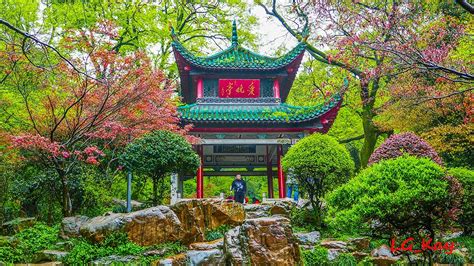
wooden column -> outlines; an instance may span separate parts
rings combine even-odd
[[[201,145],[197,146],[197,150],[200,157],[200,161],[201,161],[200,165],[197,171],[197,175],[196,184],[197,185],[196,192],[197,198],[203,198],[204,196],[203,190],[204,188],[203,182],[204,178],[203,163],[203,147],[204,146]]]
[[[267,172],[267,196],[268,198],[272,198],[274,197],[273,190],[273,174],[272,163],[269,152],[268,145],[266,145],[266,154]]]
[[[278,78],[275,78],[274,81],[273,85],[274,95],[275,98],[280,98],[280,89],[279,82]]]
[[[200,76],[197,80],[197,98],[202,98],[203,96],[203,80]]]
[[[283,154],[283,149],[282,145],[277,145],[277,157],[278,177],[278,184],[279,194],[279,198],[285,198],[286,196],[285,186],[285,182],[284,173],[281,164],[281,158]]]

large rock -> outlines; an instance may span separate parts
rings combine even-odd
[[[189,245],[189,249],[194,250],[205,250],[218,249],[222,249],[224,245],[224,239],[222,238],[216,240],[207,242],[199,242],[193,243]]]
[[[90,265],[99,266],[118,265],[124,265],[136,263],[138,259],[138,257],[130,255],[126,256],[122,256],[112,255],[106,257],[100,258],[91,262]]]
[[[76,237],[80,236],[80,230],[81,226],[85,224],[89,219],[87,216],[76,216],[72,217],[67,217],[62,220],[62,228],[61,232],[64,238],[72,237]]]
[[[75,220],[68,217],[63,220],[63,231],[67,236],[67,232],[77,233],[76,229],[78,226],[80,235],[96,242],[100,242],[109,234],[113,232],[125,232],[130,240],[140,245],[147,246],[166,242],[183,240],[183,238],[186,234],[180,221],[176,215],[169,207],[163,206],[158,206],[126,214],[119,213],[115,213],[105,216],[100,216],[84,221],[81,219],[75,219],[80,221],[80,225],[74,226],[70,224],[71,220]]]
[[[271,205],[257,204],[246,204],[244,207],[244,209],[246,213],[246,219],[252,219],[257,218],[266,217],[270,216],[270,210],[272,206]]]
[[[262,205],[267,205],[271,206],[269,211],[270,215],[281,215],[287,217],[289,217],[292,208],[296,206],[296,202],[290,199],[286,199],[270,200],[270,199],[263,202]]]
[[[331,249],[339,249],[346,250],[347,248],[347,243],[343,241],[326,239],[322,241],[321,241],[320,245],[326,248]]]
[[[181,253],[176,255],[155,261],[151,263],[151,266],[182,266],[186,265],[186,263],[187,257],[185,253]]]
[[[132,210],[138,210],[143,209],[144,204],[140,202],[133,200],[131,200],[131,204]],[[112,202],[115,204],[123,208],[126,208],[127,206],[127,201],[125,200],[114,198],[113,197]]]
[[[243,225],[230,230],[225,235],[224,249],[229,259],[230,264],[235,265],[247,264],[258,265],[295,265],[299,264],[301,260],[298,243],[291,230],[290,222],[287,218],[275,216],[274,217],[250,219],[246,220]]]
[[[371,251],[370,256],[371,254],[371,261],[377,265],[382,266],[384,266],[394,264],[400,259],[400,256],[396,256],[392,254],[390,248],[386,245],[385,244]]]
[[[343,250],[341,249],[328,249],[328,260],[331,261],[335,260],[342,252],[343,254]]]
[[[230,225],[234,226],[242,224],[245,218],[245,212],[242,204],[216,199],[184,199],[171,206],[171,208],[176,214],[179,220],[181,221],[183,229],[186,233],[181,242],[186,243],[199,242],[204,240],[206,230],[212,230],[222,225]]]
[[[35,262],[45,262],[58,261],[62,261],[69,253],[64,251],[52,250],[42,250],[33,256],[32,261]]]
[[[356,251],[364,251],[368,249],[370,244],[370,239],[366,237],[361,237],[357,238],[352,238],[348,240],[348,244],[350,247],[352,249]]]
[[[316,231],[311,231],[313,232],[301,233],[295,233],[296,238],[297,237],[299,244],[303,245],[312,246],[316,245],[320,240],[320,232]]]
[[[171,207],[163,206],[158,206],[142,210],[129,213],[111,213],[107,215],[95,217],[90,219],[84,216],[68,217],[63,219],[62,228],[63,235],[67,237],[69,236],[76,237],[80,235],[96,242],[100,242],[109,234],[113,232],[125,232],[130,240],[140,245],[146,246],[173,241],[179,241],[185,244],[203,241],[206,229],[211,230],[225,224],[232,225],[239,225],[245,220],[245,213],[242,205],[237,203],[230,202],[226,202],[216,199],[191,199],[181,201]]]
[[[32,217],[27,217],[25,218],[17,218],[13,220],[6,222],[2,224],[1,229],[7,233],[16,233],[25,229],[33,226],[36,222],[36,218]]]
[[[186,253],[187,260],[187,264],[190,265],[196,266],[205,265],[225,265],[225,259],[223,251],[219,249],[213,249],[209,250],[191,250]]]

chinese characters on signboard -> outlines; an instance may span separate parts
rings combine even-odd
[[[219,79],[219,97],[224,98],[256,98],[260,97],[260,79]]]

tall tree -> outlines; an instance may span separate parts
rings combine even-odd
[[[171,56],[172,51],[170,33],[170,26],[174,27],[176,35],[194,52],[203,52],[203,48],[220,45],[230,39],[231,29],[231,18],[235,18],[236,13],[239,19],[239,36],[251,44],[255,42],[255,35],[250,31],[250,27],[256,23],[256,19],[246,12],[247,4],[242,1],[198,1],[162,0],[154,2],[138,1],[131,1],[93,0],[91,1],[47,1],[45,11],[46,25],[53,29],[77,29],[90,27],[104,19],[114,22],[118,27],[117,43],[111,48],[118,52],[134,51],[138,49],[146,51],[153,58],[154,66],[164,70],[175,76],[176,69]]]
[[[378,127],[375,122],[378,108],[383,104],[380,98],[380,94],[393,79],[402,73],[414,70],[415,66],[412,62],[409,68],[396,54],[386,49],[388,47],[395,51],[401,51],[408,45],[414,45],[427,55],[435,51],[437,57],[443,59],[454,46],[458,39],[462,26],[455,20],[448,21],[443,25],[439,25],[438,29],[448,37],[440,39],[438,44],[444,44],[440,48],[432,49],[417,38],[418,33],[433,22],[445,18],[441,15],[432,16],[427,7],[420,1],[411,2],[386,0],[387,1],[355,1],[349,5],[344,1],[340,0],[294,1],[285,10],[290,11],[281,15],[276,0],[272,0],[271,4],[259,3],[266,11],[270,15],[274,17],[296,38],[307,43],[307,50],[314,59],[326,64],[343,69],[356,79],[361,108],[360,113],[364,131],[364,141],[360,154],[362,166],[367,165],[368,159],[374,150],[378,136],[386,132],[384,128]],[[329,47],[329,49],[322,49],[317,47]]]
[[[52,58],[48,61],[51,65],[48,69],[36,67],[27,60],[21,51],[11,50],[17,63],[11,77],[3,84],[6,90],[12,97],[12,106],[20,106],[25,111],[16,117],[22,122],[23,129],[13,137],[13,145],[21,150],[23,156],[49,169],[54,169],[62,188],[62,203],[64,215],[71,215],[73,211],[69,187],[73,172],[81,162],[97,165],[104,155],[103,150],[113,145],[125,145],[129,136],[136,137],[155,129],[166,129],[178,132],[184,131],[177,126],[176,109],[171,97],[174,89],[173,84],[161,71],[152,69],[151,62],[143,53],[137,52],[122,55],[109,48],[116,44],[117,30],[111,23],[102,23],[88,30],[72,31],[64,37],[62,49],[69,49],[69,54],[78,54],[72,61],[77,66],[85,66],[83,72],[88,75],[81,75],[65,62]],[[33,56],[29,60],[44,60],[45,54],[40,53],[39,59]]]

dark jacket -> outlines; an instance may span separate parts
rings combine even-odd
[[[232,190],[236,193],[246,193],[247,188],[246,187],[246,182],[244,180],[240,180],[236,179],[232,182],[231,190]]]

